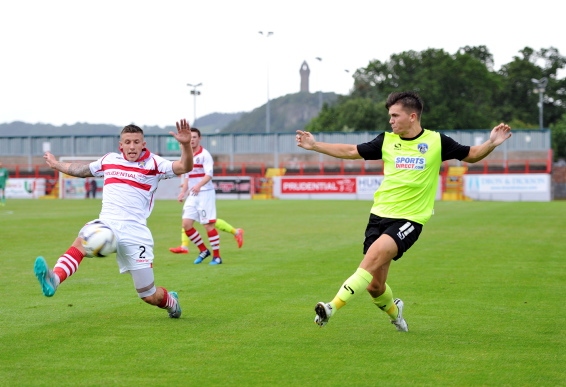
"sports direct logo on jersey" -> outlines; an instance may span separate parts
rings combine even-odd
[[[425,158],[421,157],[401,157],[399,156],[395,158],[395,168],[398,169],[420,170],[424,170],[426,165]]]

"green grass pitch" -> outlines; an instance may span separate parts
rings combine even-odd
[[[367,294],[359,295],[335,315],[324,329],[315,326],[313,308],[318,301],[331,301],[343,281],[355,271],[361,259],[363,235],[371,203],[366,201],[218,201],[218,216],[245,230],[245,245],[239,250],[230,234],[221,233],[222,266],[194,265],[195,247],[189,255],[172,255],[167,249],[180,243],[181,205],[173,201],[158,201],[149,222],[155,241],[155,284],[178,292],[184,315],[179,320],[168,319],[166,312],[143,303],[136,295],[130,276],[119,274],[114,257],[84,260],[78,272],[60,286],[54,298],[44,298],[32,270],[36,256],[43,255],[51,267],[72,242],[83,224],[97,217],[101,200],[11,200],[0,211],[0,386],[424,386],[566,386],[565,296],[566,292],[566,203],[438,202],[435,213],[415,246],[390,268],[389,283],[396,297],[403,298],[410,333],[397,332],[384,314],[375,307]]]

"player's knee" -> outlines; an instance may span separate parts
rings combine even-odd
[[[81,237],[77,237],[72,244],[72,246],[79,250],[81,253],[86,254],[86,251],[83,246],[82,239]]]

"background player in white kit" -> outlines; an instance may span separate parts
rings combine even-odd
[[[215,227],[216,217],[216,202],[214,186],[212,182],[213,172],[213,159],[210,153],[200,145],[201,135],[200,131],[196,128],[191,128],[191,144],[193,155],[193,169],[188,174],[184,176],[180,192],[178,196],[179,201],[185,200],[182,216],[182,226],[188,238],[196,245],[200,252],[193,263],[198,264],[212,254],[204,243],[202,238],[198,231],[194,228],[194,222],[197,221],[202,224],[206,231],[212,250],[213,257],[210,263],[212,265],[217,265],[223,263],[220,254],[220,237],[218,232]]]
[[[51,168],[75,177],[104,177],[104,185],[101,211],[98,219],[112,229],[117,239],[117,249],[116,256],[120,273],[130,273],[139,297],[147,303],[167,310],[170,318],[180,318],[181,312],[177,292],[168,292],[164,287],[155,287],[153,268],[154,254],[153,250],[154,244],[151,232],[147,226],[147,219],[150,215],[154,204],[154,193],[160,180],[184,174],[193,168],[193,159],[190,127],[185,119],[176,123],[177,133],[170,132],[180,144],[181,156],[179,160],[170,161],[152,153],[147,149],[142,129],[134,125],[125,126],[120,134],[119,148],[121,153],[112,152],[89,164],[60,162],[48,151],[43,157]],[[77,237],[69,249],[60,257],[51,271],[43,257],[37,257],[34,268],[35,273],[45,296],[51,297],[62,282],[76,272],[85,255],[81,237]]]

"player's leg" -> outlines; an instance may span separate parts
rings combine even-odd
[[[372,280],[373,276],[366,266],[360,264],[359,268],[343,283],[338,292],[332,301],[328,303],[320,302],[315,306],[315,323],[322,327],[328,322],[329,318],[333,315],[349,301],[352,297],[366,289]],[[365,231],[364,250],[364,260],[369,259],[374,259],[377,257],[368,257],[367,255],[372,245],[380,236],[379,219],[373,219],[371,214]],[[374,249],[371,253],[375,253]]]
[[[189,238],[186,233],[186,230],[182,224],[181,239],[181,245],[177,247],[173,247],[169,249],[172,252],[178,254],[183,254],[188,253],[189,249]],[[182,220],[183,219],[191,216],[192,213],[194,218],[194,208],[193,210],[189,207],[189,203],[190,199],[188,197],[183,206]]]
[[[189,245],[189,239],[186,234],[184,228],[182,228],[181,237],[181,247],[186,248],[187,252],[188,251]]]
[[[84,249],[82,247],[81,238],[76,238],[72,245],[64,254],[60,256],[52,271],[48,266],[47,263],[43,257],[37,257],[34,266],[34,272],[41,286],[44,295],[50,297],[54,295],[57,288],[61,283],[76,272],[85,255]]]
[[[344,306],[354,296],[364,291],[372,280],[372,275],[360,266],[342,285],[333,300],[328,303],[319,302],[315,308],[315,323],[321,327],[325,325],[331,316],[335,314],[337,310]]]
[[[169,248],[170,251],[177,254],[187,254],[189,250],[189,240],[188,236],[187,236],[184,228],[182,226],[181,233],[181,245],[177,247],[175,247]]]
[[[194,261],[195,265],[200,263],[209,256],[210,256],[210,252],[206,246],[200,234],[196,228],[194,228],[194,219],[183,219],[183,227],[188,238],[199,250],[199,254]]]
[[[375,304],[378,308],[387,313],[393,323],[399,331],[408,331],[408,326],[406,322],[403,318],[402,311],[403,303],[397,304],[393,298],[392,292],[386,281],[391,261],[398,255],[398,248],[395,240],[389,235],[383,233],[371,246],[365,257],[376,255],[377,259],[364,259],[360,265],[373,273],[373,278],[367,289]]]
[[[220,236],[218,232],[214,226],[214,223],[209,223],[203,225],[207,232],[207,236],[212,250],[213,255],[212,259],[210,263],[212,265],[222,264],[222,260],[220,254]]]
[[[224,220],[219,218],[217,220],[216,218],[215,228],[219,230],[225,232],[235,235],[236,231],[236,229],[230,224]]]
[[[170,317],[177,318],[181,316],[181,309],[177,300],[179,296],[174,292],[169,292],[164,288],[156,287],[154,281],[153,265],[154,257],[154,241],[150,230],[146,225],[129,222],[123,222],[122,225],[118,248],[116,254],[116,259],[121,273],[129,272],[132,277],[136,291],[141,299],[143,299],[146,303],[157,306],[168,311]]]
[[[315,323],[322,327],[327,323],[329,319],[353,297],[358,294],[367,289],[370,283],[380,280],[384,274],[383,283],[384,284],[391,259],[397,255],[397,246],[390,236],[381,234],[380,225],[384,220],[372,214],[369,219],[365,234],[364,247],[364,258],[356,272],[345,281],[332,301],[328,303],[319,302],[315,308]]]
[[[391,289],[387,283],[385,283],[386,289],[384,293],[377,297],[372,297],[373,303],[380,309],[385,312],[389,316],[391,323],[395,326],[398,331],[402,331],[404,332],[408,331],[408,325],[403,316],[404,304],[402,300],[397,298],[393,299],[393,294]]]
[[[209,256],[210,256],[210,252],[206,246],[199,232],[192,226],[184,226],[186,231],[185,231],[187,236],[196,246],[199,250],[199,254],[193,263],[198,264],[200,263]]]
[[[368,290],[374,304],[376,306],[388,315],[392,321],[397,320],[400,314],[400,310],[395,302],[393,296],[393,292],[387,283],[385,282],[387,278],[387,273],[391,262],[385,267],[380,268],[369,285]],[[400,320],[401,323],[406,325],[406,322]]]
[[[199,250],[199,254],[193,263],[198,264],[211,255],[204,242],[199,232],[194,227],[194,221],[200,222],[202,210],[200,206],[200,197],[202,193],[201,191],[198,196],[189,195],[187,198],[183,207],[182,222],[182,226],[188,238]]]
[[[389,316],[391,323],[395,326],[398,331],[408,331],[408,325],[403,316],[404,302],[398,298],[394,298],[392,290],[386,282],[389,266],[389,264],[379,267],[374,273],[374,278],[368,287],[368,291],[374,304]],[[386,220],[386,228],[383,234],[377,241],[385,244],[389,244],[390,248],[394,251],[393,243],[396,247],[396,252],[391,260],[398,260],[417,240],[422,230],[422,225],[406,220],[392,220]]]
[[[141,269],[128,271],[132,277],[136,291],[141,299],[147,303],[168,311],[169,318],[179,318],[182,312],[177,293],[172,291],[170,292],[162,287],[156,287],[154,283],[154,276],[153,269],[149,267]]]
[[[226,232],[233,234],[239,248],[241,248],[243,244],[243,238],[244,230],[240,228],[236,228],[224,220],[218,218],[216,221],[215,226],[218,230]]]
[[[208,239],[212,249],[213,257],[210,263],[212,265],[222,264],[222,259],[220,253],[220,236],[215,227],[216,217],[216,196],[214,190],[208,190],[204,191],[201,191],[199,195],[199,210],[200,218],[199,220],[206,230]]]
[[[5,206],[6,201],[5,194],[5,188],[2,186],[0,186],[0,205]]]

